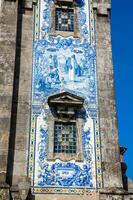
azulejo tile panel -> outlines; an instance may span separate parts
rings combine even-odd
[[[32,96],[31,119],[30,139],[29,173],[32,181],[32,189],[33,193],[83,194],[102,187],[101,155],[100,146],[99,122],[98,115],[97,87],[96,64],[96,53],[95,42],[94,21],[92,5],[92,1],[87,0],[83,2],[77,1],[78,7],[78,20],[80,31],[80,38],[74,38],[73,36],[65,37],[60,35],[52,36],[50,32],[52,14],[51,13],[51,8],[54,3],[52,0],[38,0],[38,2],[34,9],[34,24],[33,55]],[[51,113],[47,101],[48,97],[54,94],[60,93],[66,91],[81,97],[85,98],[84,106],[84,110],[79,111],[77,115],[83,118],[82,138],[82,143],[83,161],[78,162],[73,159],[65,162],[59,159],[50,162],[47,158],[47,152],[49,139],[48,124],[48,117]]]

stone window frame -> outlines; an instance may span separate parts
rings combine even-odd
[[[48,126],[49,138],[48,147],[47,160],[54,161],[57,159],[59,159],[63,161],[68,161],[74,159],[76,161],[82,162],[83,160],[82,143],[82,118],[77,118],[74,120],[66,120],[60,119],[51,115],[48,119]],[[54,126],[55,122],[75,122],[76,124],[76,130],[77,128],[76,135],[76,140],[77,138],[76,145],[76,153],[54,153]]]
[[[48,131],[49,137],[47,153],[47,160],[50,161],[54,161],[57,159],[59,159],[63,161],[68,161],[73,159],[76,161],[82,162],[83,160],[82,138],[82,134],[83,120],[82,116],[78,116],[76,112],[81,110],[79,109],[83,109],[83,105],[84,99],[82,98],[67,92],[63,92],[55,95],[50,96],[48,99],[48,104],[52,112],[49,114],[48,119]],[[75,122],[76,124],[76,153],[64,153],[66,152],[60,153],[55,153],[54,150],[54,134],[55,122],[60,122],[64,123],[71,122]]]
[[[67,0],[63,1],[59,0],[57,1],[51,5],[51,10],[50,8],[51,16],[51,22],[50,35],[52,36],[56,36],[61,35],[59,36],[67,37],[72,36],[76,38],[80,38],[81,37],[80,32],[79,26],[78,15],[78,10],[79,8],[73,4],[71,0]],[[74,31],[56,31],[55,28],[55,20],[56,12],[56,8],[69,9],[73,9],[74,11]]]

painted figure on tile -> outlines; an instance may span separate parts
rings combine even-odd
[[[69,72],[69,68],[71,64],[71,59],[72,58],[68,57],[66,58],[65,59],[65,72],[68,73]]]
[[[58,68],[58,60],[57,55],[55,55],[53,56],[54,68]]]
[[[54,56],[50,55],[48,61],[49,59],[49,67],[50,73],[52,71],[54,67],[54,62],[53,57]]]
[[[78,77],[82,75],[81,68],[76,59],[76,56],[74,54],[72,57],[74,64],[75,75],[78,76]]]
[[[70,81],[74,81],[75,80],[74,77],[75,73],[74,75],[74,64],[73,59],[70,58],[70,62],[69,71],[69,79]]]

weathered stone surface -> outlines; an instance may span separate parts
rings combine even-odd
[[[32,63],[32,39],[33,27],[32,29],[33,21],[32,23],[33,17],[33,13],[34,12],[30,11],[29,12],[23,13],[21,17],[22,17],[22,26],[21,49],[20,67],[19,86],[18,107],[18,111],[16,125],[16,138],[14,162],[13,179],[13,184],[17,184],[18,179],[20,178],[20,174],[27,175],[28,155],[29,135],[30,106],[31,90],[31,83]]]
[[[43,200],[45,198],[47,200],[52,200],[50,199],[57,200],[72,200],[70,199],[77,200],[93,200],[91,199],[96,200],[132,200],[133,196],[131,193],[130,195],[120,192],[121,193],[116,192],[116,195],[114,191],[114,193],[104,193],[106,194],[100,193],[93,194],[83,195],[52,195],[48,194],[42,195],[35,195],[35,200]]]
[[[0,171],[5,171],[3,172],[7,171],[2,169],[5,169],[5,167],[7,164],[7,158],[6,158],[8,154],[4,154],[6,155],[0,155],[1,164],[0,165]]]
[[[18,187],[19,186],[12,186],[10,189],[12,199],[15,200],[20,200],[19,192]]]
[[[132,180],[128,178],[128,191],[133,193],[133,184]]]
[[[99,195],[99,200],[132,200],[133,197],[133,193],[129,193],[126,191],[119,190],[116,188],[112,189],[109,190],[111,191],[107,190],[101,191]]]
[[[10,200],[10,194],[9,185],[5,183],[6,173],[2,172],[1,174],[0,172],[0,200]]]
[[[47,194],[41,195],[37,194],[39,195],[35,195],[35,200],[43,200],[45,197],[45,200],[52,200],[50,199],[55,200],[73,200],[71,199],[76,200],[93,200],[91,199],[95,200],[99,200],[99,194],[97,193],[93,194],[83,195],[53,195]]]
[[[112,55],[111,50],[110,27],[110,22],[109,17],[102,15],[97,15],[96,13],[96,29],[97,35],[96,39],[97,53],[97,68],[98,84],[99,102],[100,124],[101,139],[102,153],[102,159],[104,163],[103,177],[104,183],[104,187],[109,187],[107,188],[114,187],[122,187],[121,170],[119,151],[118,136],[116,117],[115,104],[114,85],[113,80],[113,76]]]
[[[9,200],[10,199],[9,190],[10,189],[1,189],[0,187],[0,200]]]
[[[0,184],[1,184],[5,183],[6,175],[6,173],[5,172],[1,172],[0,175]]]
[[[13,80],[14,74],[15,56],[16,35],[17,11],[17,3],[15,2],[4,1],[1,3],[0,14],[0,162],[0,171],[2,171],[6,172],[7,168],[7,164],[8,148],[9,142],[11,115],[12,94],[13,90]],[[8,199],[6,191],[5,192],[3,188],[1,191],[5,197],[2,198],[7,199]]]

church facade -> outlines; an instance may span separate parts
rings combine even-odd
[[[110,29],[110,17],[111,5],[110,0],[32,0],[17,1],[13,0],[0,0],[0,7],[0,100],[0,158],[1,162],[0,167],[0,200],[6,200],[31,199],[38,200],[49,199],[60,200],[80,199],[123,200],[129,200],[133,199],[133,193],[132,184],[126,176],[126,165],[123,160],[123,156],[127,148],[119,147],[115,102],[112,57]]]

